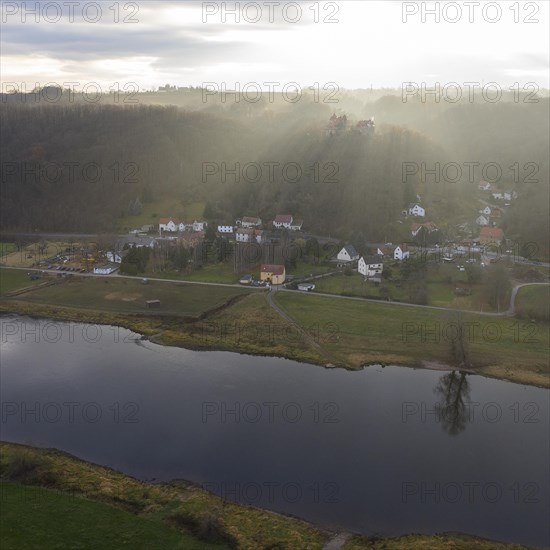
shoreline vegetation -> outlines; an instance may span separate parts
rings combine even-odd
[[[68,548],[76,542],[96,541],[104,548],[118,548],[122,540],[134,547],[187,549],[322,550],[329,541],[344,536],[343,550],[412,550],[426,548],[441,550],[452,548],[456,550],[527,550],[526,546],[498,542],[460,533],[445,533],[433,535],[416,534],[386,538],[336,533],[294,517],[225,500],[190,482],[179,480],[155,484],[138,480],[115,470],[88,462],[62,451],[0,441],[0,486],[4,508],[1,525],[4,547],[30,548],[46,541],[57,548]],[[61,513],[68,513],[83,520],[78,529],[67,538],[72,524],[58,521]]]
[[[458,311],[441,311],[417,307],[349,300],[291,292],[276,292],[271,296],[264,292],[180,283],[159,283],[143,285],[139,279],[76,278],[57,284],[31,287],[10,297],[5,295],[0,300],[0,313],[72,322],[99,324],[126,328],[157,344],[175,346],[202,351],[227,351],[254,355],[279,357],[318,365],[356,370],[372,364],[392,365],[458,370],[518,383],[550,388],[549,342],[550,324],[505,316],[488,316]],[[160,311],[144,309],[143,300],[161,296],[163,305]],[[457,327],[461,327],[460,337],[455,336]]]

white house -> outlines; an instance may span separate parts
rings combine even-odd
[[[177,232],[180,228],[180,222],[171,218],[160,218],[159,225],[159,231]]]
[[[154,248],[157,244],[157,238],[152,237],[148,236],[141,236],[126,236],[119,238],[114,248],[118,251],[123,251],[125,247],[134,247],[138,248],[145,247]]]
[[[273,221],[273,226],[278,229],[283,228],[290,229],[293,223],[293,217],[290,215],[277,215]]]
[[[417,204],[413,204],[409,205],[408,212],[409,215],[420,217],[424,217],[425,215],[425,209],[418,204],[416,203]]]
[[[252,241],[254,237],[254,229],[248,228],[240,228],[235,232],[237,242],[242,242],[246,243]]]
[[[358,260],[359,256],[358,252],[356,250],[353,245],[349,244],[341,249],[338,253],[336,258],[338,262],[349,263]]]
[[[289,228],[294,231],[300,231],[302,228],[303,224],[303,220],[293,220]]]
[[[374,277],[378,276],[382,273],[383,269],[383,264],[382,257],[378,255],[375,256],[361,257],[358,263],[358,272],[365,277]]]
[[[493,192],[492,195],[494,199],[498,199],[503,200],[510,201],[518,195],[514,192],[508,191],[504,191],[506,192]]]
[[[481,214],[476,220],[476,224],[479,226],[485,226],[489,225],[489,221],[485,215]]]
[[[122,260],[127,253],[127,250],[123,250],[119,251],[109,251],[106,253],[106,257],[109,262],[114,263],[121,264]]]
[[[262,223],[262,220],[258,217],[249,217],[245,216],[241,220],[237,220],[236,224],[241,226],[243,228],[256,228],[261,227]]]
[[[194,226],[194,222],[188,221],[180,221],[178,225],[178,231],[182,232],[189,231],[193,231]]]
[[[234,231],[234,227],[230,225],[218,225],[217,229],[218,233],[223,234],[233,234]]]
[[[490,216],[492,211],[490,207],[488,206],[487,205],[484,209],[480,210],[480,213],[486,216]]]
[[[206,221],[200,221],[194,220],[192,226],[192,230],[195,232],[204,231],[207,225],[208,225]]]
[[[105,265],[101,266],[96,266],[92,269],[94,274],[104,275],[108,275],[116,271],[118,268],[117,266],[109,265]]]
[[[410,254],[408,250],[408,248],[406,244],[402,244],[402,245],[396,247],[393,252],[393,256],[394,260],[396,260],[401,261],[406,259],[409,258]]]

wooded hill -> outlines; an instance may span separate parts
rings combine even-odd
[[[204,103],[199,92],[186,99],[186,108],[144,104],[159,102],[160,94],[138,94],[139,104],[93,104],[82,101],[22,101],[20,95],[2,96],[0,108],[2,163],[0,224],[3,231],[111,232],[136,198],[144,203],[171,198],[178,203],[204,202],[209,221],[230,223],[242,215],[258,215],[266,221],[278,213],[289,213],[304,220],[307,231],[361,241],[396,240],[407,237],[409,221],[399,222],[402,210],[420,194],[428,217],[452,237],[457,222],[475,220],[476,208],[482,208],[474,196],[486,165],[496,162],[503,173],[494,184],[504,190],[515,189],[520,197],[509,207],[502,223],[506,236],[522,242],[536,242],[543,257],[549,250],[549,98],[538,98],[535,103],[507,101],[491,104],[486,102],[434,103],[389,94],[370,98],[363,93],[346,92],[338,104],[317,103],[311,95],[294,104],[278,100],[274,102]],[[334,112],[348,116],[348,129],[330,137],[325,131],[329,118]],[[362,135],[355,125],[374,115],[377,129],[372,137]],[[449,162],[461,167],[462,177],[451,183],[442,168]],[[421,173],[422,162],[427,170],[439,171],[439,177]],[[404,162],[411,173],[404,179]],[[470,175],[467,163],[475,167]],[[223,178],[223,162],[228,171]]]

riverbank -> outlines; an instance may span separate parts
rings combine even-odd
[[[138,281],[87,278],[85,282],[64,282],[53,287],[31,289],[14,297],[3,297],[0,301],[0,313],[12,313],[38,318],[119,326],[136,332],[156,343],[198,350],[219,350],[265,356],[275,356],[319,365],[356,369],[375,363],[413,366],[420,368],[453,368],[503,380],[549,388],[550,384],[550,325],[544,322],[478,314],[317,296],[304,293],[275,292],[270,305],[265,292],[248,293],[243,289],[221,288],[169,283],[143,285]],[[163,295],[161,310],[144,310],[140,304],[145,292],[149,296]],[[463,332],[460,341],[464,359],[461,364],[456,362],[457,330]]]
[[[1,527],[3,547],[32,547],[32,542],[42,535],[57,548],[72,548],[80,543],[87,544],[101,535],[104,548],[116,548],[122,539],[131,543],[132,532],[139,534],[138,543],[144,548],[267,549],[295,549],[322,550],[336,534],[301,520],[272,512],[223,500],[192,483],[180,480],[159,484],[146,483],[111,469],[93,464],[54,449],[42,449],[12,443],[0,442],[0,477],[3,499],[11,504],[4,509]],[[350,537],[341,550],[410,550],[422,548],[468,550],[526,550],[525,546],[494,542],[462,534],[442,534],[438,535],[411,535],[393,538]],[[59,513],[68,511],[82,522],[68,539],[66,526],[59,519]],[[154,538],[156,546],[148,546],[147,541]]]

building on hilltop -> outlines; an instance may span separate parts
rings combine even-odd
[[[329,120],[329,122],[325,130],[325,134],[328,136],[332,136],[344,131],[347,129],[347,117],[345,114],[341,116],[338,116],[334,113]]]
[[[359,121],[356,126],[357,130],[362,134],[360,135],[371,136],[375,134],[375,128],[374,117],[369,118],[371,119]]]

